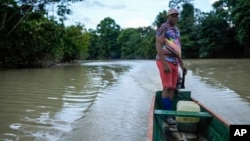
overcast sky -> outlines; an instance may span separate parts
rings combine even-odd
[[[114,19],[117,24],[121,26],[121,28],[134,27],[151,26],[154,21],[157,15],[164,10],[169,10],[168,6],[169,0],[83,0],[85,1],[75,3],[70,7],[73,13],[69,16],[67,21],[64,23],[67,25],[74,24],[77,22],[84,24],[87,29],[91,28],[95,30],[97,25],[102,20],[107,17]],[[212,8],[212,3],[217,0],[194,0],[193,3],[195,8],[197,8],[204,12],[209,12]]]

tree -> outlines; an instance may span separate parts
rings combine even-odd
[[[180,9],[181,8],[183,4],[188,4],[186,3],[190,4],[192,3],[190,2],[194,0],[170,0],[169,3],[169,7],[171,8]]]
[[[232,8],[232,16],[233,24],[235,25],[237,33],[236,37],[237,37],[239,43],[244,47],[245,57],[250,57],[250,23],[250,1],[248,0],[242,1],[244,0],[230,0]]]
[[[57,6],[62,6],[58,8],[59,12],[59,16],[64,16],[65,14],[69,14],[69,10],[67,8],[67,1],[53,0],[48,1],[44,0],[38,1],[25,1],[21,0],[17,1],[11,0],[0,0],[0,38],[2,39],[0,42],[0,66],[9,67],[28,67],[41,66],[48,60],[61,59],[63,52],[62,46],[66,44],[63,38],[64,30],[64,26],[59,24],[55,21],[53,19],[49,19],[46,15],[48,12],[45,6],[52,3],[57,2],[62,2]]]
[[[83,59],[87,58],[87,54],[90,40],[90,36],[86,31],[83,25],[78,24],[78,25],[75,26],[73,25],[67,28],[66,28],[65,32],[63,36],[64,43],[63,50],[64,53],[62,61],[65,62],[70,62],[76,59]]]
[[[59,25],[54,24],[54,22],[49,20],[45,18],[41,18],[40,20],[32,19],[32,15],[27,17],[31,18],[26,21],[21,23],[17,29],[12,33],[16,33],[11,36],[8,41],[9,47],[3,46],[3,54],[2,63],[8,66],[10,65],[14,67],[18,66],[19,67],[31,67],[47,65],[44,62],[48,60],[52,60],[55,58],[60,57],[62,41],[61,38],[63,30]]]
[[[97,33],[99,37],[99,41],[98,41],[100,49],[99,52],[99,58],[106,59],[115,58],[119,58],[120,56],[120,48],[117,44],[117,39],[120,33],[120,26],[116,24],[114,20],[112,18],[108,17],[106,18],[104,18],[97,26]]]
[[[132,28],[127,28],[129,29],[124,29],[120,34],[117,39],[118,43],[121,47],[121,58],[128,59],[135,59],[137,55],[136,52],[137,54],[139,47],[140,49],[140,43],[141,41],[140,36],[136,29]]]
[[[227,32],[223,33],[226,37],[230,39],[228,43],[223,49],[223,55],[225,55],[231,57],[240,57],[247,56],[248,45],[244,46],[246,45],[242,42],[240,42],[240,40],[239,36],[243,35],[244,37],[247,30],[247,28],[246,28],[248,24],[246,23],[243,24],[244,26],[240,28],[239,29],[240,26],[236,24],[235,19],[238,16],[234,13],[238,4],[241,10],[243,9],[248,10],[250,7],[250,5],[249,5],[244,8],[242,7],[245,7],[241,5],[243,1],[233,0],[217,0],[213,5],[214,10],[215,8],[215,15],[220,19],[223,21],[227,22],[228,26],[223,30]],[[244,20],[247,16],[247,12],[245,12],[244,10],[240,12],[237,14],[243,13],[245,14],[242,17]],[[243,30],[244,32],[243,34],[238,31],[242,31]],[[248,41],[248,39],[244,39],[244,41],[245,43],[245,40]],[[239,21],[245,21],[241,19],[240,19]]]
[[[180,17],[179,19],[178,26],[181,30],[181,36],[182,54],[183,58],[193,58],[198,57],[198,54],[199,46],[197,41],[199,37],[196,31],[197,27],[195,24],[195,19],[194,14],[195,16],[195,10],[193,5],[189,3],[185,3],[182,5],[182,9],[183,9],[180,13]]]
[[[202,23],[201,28],[202,28],[200,32],[201,32],[200,43],[201,47],[200,48],[200,57],[202,58],[213,57],[219,58],[217,57],[222,57],[222,52],[227,45],[230,40],[227,36],[228,34],[228,25],[227,21],[220,18],[215,14],[211,12],[207,17]]]
[[[58,3],[57,9],[57,13],[60,18],[59,19],[62,23],[66,19],[65,16],[66,14],[70,14],[72,10],[68,9],[68,8],[70,0],[63,1],[59,0],[43,0],[35,1],[17,0],[19,1],[11,0],[1,0],[0,5],[0,19],[1,23],[0,28],[1,29],[5,30],[7,36],[11,34],[24,20],[26,20],[28,14],[35,12],[35,13],[39,13],[43,15],[48,14],[48,9],[44,8],[48,5],[55,4],[53,3]],[[5,27],[10,27],[11,24],[11,28],[7,28]],[[80,0],[75,0],[78,1],[82,1]]]
[[[99,37],[96,32],[95,30],[90,29],[88,32],[90,36],[89,44],[88,55],[87,59],[98,59],[99,55],[99,51],[100,49],[98,41],[100,41],[99,38]]]
[[[155,28],[159,28],[163,23],[167,21],[167,13],[165,10],[161,12],[156,16],[156,18],[153,24],[153,25],[157,27]]]
[[[141,58],[150,59],[156,58],[155,57],[156,53],[155,44],[155,31],[152,27],[148,26],[150,27],[146,27],[138,28],[137,30],[140,35],[141,39],[140,48],[139,47],[140,51],[139,49],[140,54],[139,54]]]

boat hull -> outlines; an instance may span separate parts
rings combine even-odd
[[[167,111],[163,110],[162,106],[161,97],[161,91],[158,91],[152,100],[150,113],[149,118],[148,137],[148,141],[167,141],[178,140],[173,135],[173,133],[176,134],[178,133],[176,132],[169,132],[169,126],[163,121],[164,117],[168,114],[176,115],[191,116],[189,117],[195,116],[200,118],[197,128],[197,132],[194,134],[198,137],[193,140],[221,141],[229,141],[229,125],[223,118],[219,116],[203,105],[199,103],[195,100],[191,98],[191,92],[189,91],[176,91],[172,104],[173,104],[172,107],[171,111]],[[189,115],[188,114],[190,113],[186,113],[176,112],[177,107],[176,106],[178,101],[180,101],[181,100],[194,101],[198,103],[200,107],[201,112]],[[178,134],[182,134],[181,132]]]

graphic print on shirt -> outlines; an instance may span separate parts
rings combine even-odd
[[[166,33],[165,34],[165,47],[167,52],[166,53],[172,54],[176,55],[180,60],[181,56],[181,51],[180,38],[180,34],[179,30],[175,27],[169,27]]]

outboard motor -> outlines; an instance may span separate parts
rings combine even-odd
[[[178,76],[177,80],[176,89],[184,89],[185,87],[184,82],[185,84],[185,71],[187,70],[181,71],[181,69],[182,68],[178,67]],[[182,76],[181,74],[182,72]]]
[[[176,89],[182,89],[182,86],[181,88],[182,84],[182,77],[181,77],[178,75],[176,87]]]

